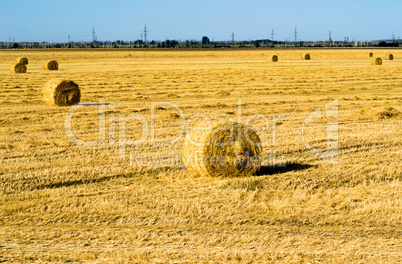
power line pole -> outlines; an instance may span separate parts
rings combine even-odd
[[[92,32],[93,42],[97,41],[97,38],[94,26]]]
[[[271,34],[271,40],[273,43],[274,39],[274,34],[275,36],[274,31],[274,29],[272,29]]]
[[[234,39],[235,35],[233,31],[232,33],[232,46],[234,46]]]
[[[330,30],[329,33],[329,46],[332,46],[332,34]]]
[[[295,43],[296,43],[298,38],[297,35],[298,37],[297,27],[295,27],[294,34],[294,39]]]
[[[148,34],[147,28],[145,23],[144,32],[144,41],[146,44],[147,40],[147,32]]]

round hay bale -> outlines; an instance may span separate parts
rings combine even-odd
[[[372,59],[371,64],[372,65],[382,65],[382,59],[380,58],[374,58],[376,59]]]
[[[80,101],[81,94],[80,92],[79,85],[74,82],[70,80],[63,80],[55,79],[51,80],[44,85],[42,89],[42,99],[44,103],[50,106],[68,106],[78,104]]]
[[[26,64],[20,63],[18,63],[14,65],[10,68],[11,73],[26,73],[27,71],[27,69]]]
[[[369,57],[373,57],[374,56],[373,52],[369,52],[368,55]]]
[[[271,62],[278,62],[278,56],[277,55],[273,55],[271,60],[273,61]]]
[[[394,60],[394,58],[393,54],[387,54],[385,59],[388,60]]]
[[[21,63],[27,65],[28,65],[28,59],[25,57],[20,57],[19,58],[18,57],[16,61],[17,63]]]
[[[197,122],[191,129],[187,135],[181,150],[183,161],[188,171],[202,175],[209,175],[213,177],[238,177],[247,176],[255,173],[261,166],[261,156],[262,150],[260,138],[255,131],[237,123],[219,123],[215,125],[208,124],[205,119],[201,122]]]
[[[53,70],[57,71],[59,66],[57,61],[53,60],[50,61],[46,62],[45,62],[43,66],[44,70],[46,70],[53,71]]]
[[[302,56],[302,60],[310,60],[311,58],[310,54],[303,54]]]

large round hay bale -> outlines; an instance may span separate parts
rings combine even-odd
[[[303,54],[302,56],[302,60],[310,60],[311,58],[310,54]]]
[[[16,61],[17,63],[21,63],[27,65],[28,65],[28,59],[25,57],[20,57],[19,58],[18,57]]]
[[[394,60],[394,58],[393,54],[387,54],[385,58],[387,60]]]
[[[50,70],[48,71],[58,70],[58,68],[59,66],[57,61],[53,60],[45,62],[43,66],[44,70]]]
[[[16,63],[15,65],[11,66],[10,70],[12,74],[13,73],[25,73],[27,72],[27,68],[25,64],[21,63]]]
[[[197,122],[186,135],[186,138],[181,150],[183,161],[188,171],[202,175],[209,175],[213,177],[239,177],[251,175],[261,168],[261,156],[262,150],[260,138],[254,130],[248,128],[241,124],[228,122],[212,125],[203,119],[202,122]]]
[[[375,56],[374,55],[373,52],[368,52],[368,56],[371,57]]]
[[[278,62],[278,56],[277,55],[273,55],[271,60],[273,61],[271,62]]]
[[[70,80],[63,80],[55,79],[51,80],[44,85],[42,91],[42,99],[45,104],[52,106],[68,106],[78,104],[80,101],[81,94],[80,92],[79,85],[74,82]]]
[[[382,59],[380,58],[374,58],[376,59],[373,58],[371,62],[371,65],[382,65]]]

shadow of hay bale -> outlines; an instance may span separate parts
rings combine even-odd
[[[271,165],[263,166],[256,172],[255,176],[264,176],[269,175],[280,174],[295,171],[300,171],[308,169],[318,167],[315,165],[304,164],[294,163],[288,163],[286,164]]]

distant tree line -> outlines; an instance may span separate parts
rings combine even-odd
[[[267,39],[244,41],[210,41],[209,37],[204,36],[201,41],[197,40],[187,40],[183,41],[175,40],[156,41],[154,40],[146,42],[142,40],[129,41],[119,40],[114,41],[68,42],[51,43],[49,42],[18,42],[14,43],[8,42],[0,42],[0,49],[21,49],[72,48],[257,48],[294,47],[399,47],[400,43],[402,43],[400,40],[386,41],[381,41],[361,42],[355,41],[351,42],[341,41],[317,41],[313,42],[307,41],[294,42],[288,41],[274,41]]]

